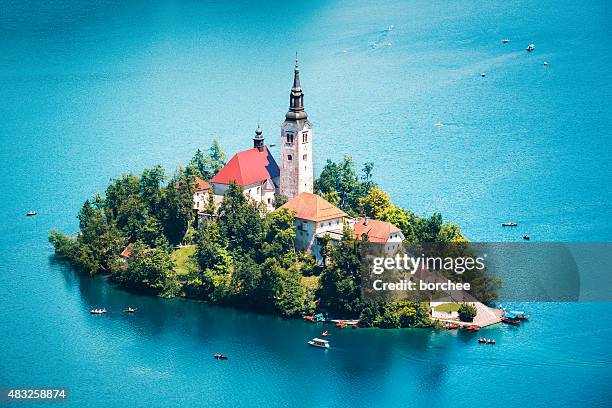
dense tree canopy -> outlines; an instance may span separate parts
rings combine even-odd
[[[210,195],[205,211],[207,217],[197,220],[193,205],[196,176],[209,181],[225,163],[226,157],[216,140],[207,151],[198,150],[186,167],[180,167],[169,180],[161,165],[146,169],[139,175],[127,174],[111,180],[104,194],[85,201],[78,215],[79,231],[74,238],[52,230],[48,237],[57,253],[90,274],[103,273],[122,287],[165,297],[182,296],[273,313],[289,317],[320,309],[342,318],[359,318],[365,326],[390,327],[421,327],[431,324],[426,305],[413,302],[371,302],[363,299],[361,293],[362,241],[354,239],[352,230],[345,228],[342,240],[334,243],[328,235],[319,238],[324,262],[318,266],[312,257],[295,249],[294,242],[296,235],[293,214],[286,208],[267,213],[263,206],[250,199],[239,185],[231,183],[219,206]],[[438,212],[426,219],[393,204],[388,194],[373,183],[373,163],[366,163],[358,176],[351,158],[347,156],[337,164],[329,160],[315,183],[316,191],[353,216],[365,216],[393,223],[401,229],[408,243],[434,242],[461,243],[467,241],[458,226],[444,221]],[[480,275],[470,276],[465,276],[479,283],[482,296],[495,297],[496,283]],[[193,267],[179,268],[176,254],[186,248],[191,248]],[[278,195],[274,207],[279,208],[288,198]]]

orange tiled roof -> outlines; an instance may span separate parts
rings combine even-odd
[[[358,218],[356,223],[353,225],[354,235],[356,239],[360,239],[364,233],[368,235],[368,241],[374,243],[386,243],[392,233],[400,232],[400,229],[391,223],[372,219],[368,219],[366,224],[366,218]]]
[[[198,177],[195,177],[195,183],[196,191],[200,191],[207,190],[211,188],[211,185],[205,181]]]
[[[295,217],[302,219],[316,222],[338,218],[345,217],[347,214],[321,197],[315,194],[304,192],[302,192],[280,207],[295,211]]]

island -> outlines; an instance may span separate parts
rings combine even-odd
[[[359,173],[350,155],[337,162],[328,160],[317,179],[313,173],[313,129],[305,110],[298,65],[296,60],[288,110],[281,128],[279,165],[266,144],[260,126],[256,128],[252,148],[237,153],[229,160],[216,140],[207,150],[198,150],[186,166],[180,166],[170,177],[161,165],[146,169],[140,175],[126,174],[111,181],[105,192],[86,200],[78,214],[79,228],[74,236],[51,230],[49,237],[57,255],[91,275],[103,274],[122,288],[168,298],[177,296],[288,317],[294,317],[322,312],[339,319],[352,319],[361,326],[386,328],[427,327],[434,325],[429,302],[404,300],[373,301],[364,297],[361,290],[362,244],[375,242],[390,250],[397,250],[407,244],[468,242],[458,225],[444,221],[439,212],[425,218],[394,204],[387,193],[373,181],[374,163],[365,163]],[[474,272],[460,278],[478,282],[478,298],[484,302],[494,301],[499,284],[494,278]],[[473,305],[456,305],[462,319],[469,320],[477,314]]]

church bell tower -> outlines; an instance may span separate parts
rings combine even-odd
[[[302,192],[313,193],[313,168],[312,145],[313,139],[311,123],[308,121],[307,114],[304,109],[303,94],[300,83],[298,62],[296,57],[293,86],[290,95],[289,110],[281,127],[281,139],[280,143],[282,156],[281,161],[280,193],[286,196],[290,199]]]

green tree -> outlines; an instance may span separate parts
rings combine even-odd
[[[352,230],[346,226],[342,240],[334,247],[329,264],[322,272],[320,278],[320,288],[318,292],[321,307],[325,309],[343,316],[350,317],[358,317],[361,310],[361,257],[360,242],[354,239]]]
[[[264,239],[262,245],[262,252],[264,257],[279,257],[294,252],[294,242],[296,234],[294,224],[293,212],[285,208],[266,214],[264,222]]]
[[[175,176],[170,181],[168,186],[164,204],[166,209],[166,214],[163,223],[165,234],[171,244],[175,245],[180,243],[183,239],[189,227],[194,220],[193,201],[193,196],[195,192],[194,178],[180,169]]]
[[[174,270],[175,265],[169,253],[161,248],[150,248],[138,241],[133,246],[126,270],[114,278],[125,287],[140,290],[148,291],[162,297],[173,297],[180,293],[180,284],[177,279]]]
[[[390,197],[386,192],[379,188],[371,188],[365,197],[361,197],[359,200],[359,206],[361,214],[374,219],[381,220],[384,216],[393,206]]]
[[[199,176],[205,180],[209,180],[225,165],[227,158],[216,138],[212,143],[206,154],[199,149],[196,152],[189,165],[197,169],[199,173]]]
[[[461,321],[468,322],[472,322],[475,317],[476,317],[477,313],[477,309],[473,306],[469,304],[465,303],[461,304],[458,310],[459,317]]]
[[[232,181],[225,194],[218,212],[218,222],[221,235],[227,240],[228,248],[232,251],[254,254],[261,249],[262,244],[263,224],[262,215],[259,207],[245,196],[243,188]]]

